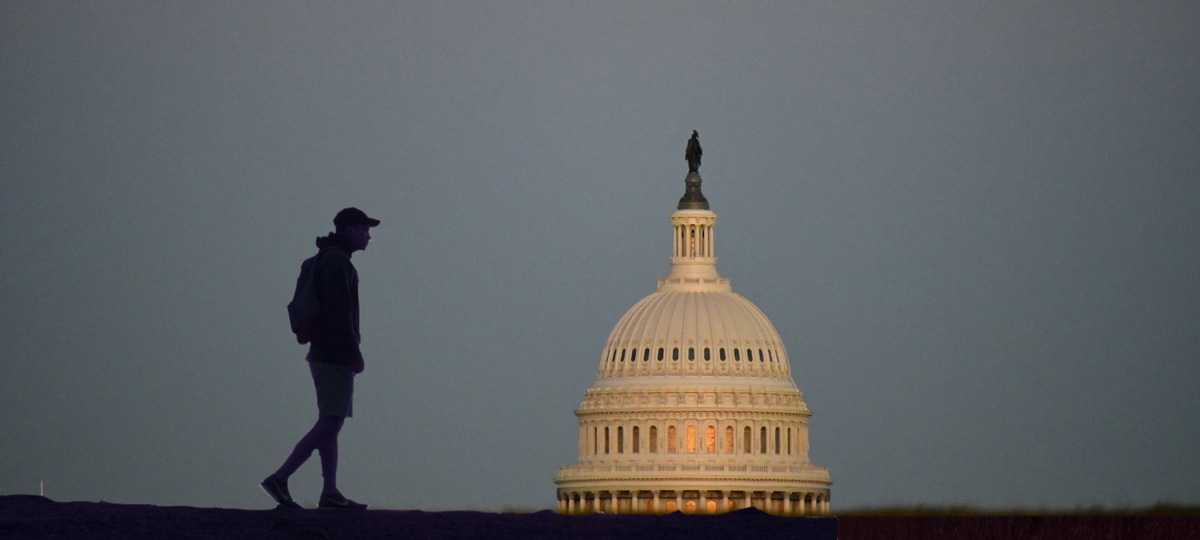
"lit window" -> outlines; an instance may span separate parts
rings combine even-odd
[[[668,427],[667,434],[667,453],[676,453],[677,447],[676,429],[673,425]]]
[[[696,438],[696,433],[695,426],[688,425],[686,432],[686,451],[689,453],[695,453],[697,449]]]
[[[710,425],[706,427],[705,440],[706,442],[705,447],[707,453],[716,453],[715,427]]]

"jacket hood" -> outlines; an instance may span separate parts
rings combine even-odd
[[[324,249],[330,247],[338,248],[343,250],[348,254],[352,254],[355,250],[353,242],[347,235],[340,233],[332,233],[323,237],[318,237],[315,242],[318,249]]]

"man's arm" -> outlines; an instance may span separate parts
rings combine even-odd
[[[363,360],[359,346],[359,337],[354,325],[354,306],[352,301],[353,269],[348,259],[340,253],[329,253],[322,261],[320,276],[320,289],[323,307],[323,323],[325,330],[326,345],[338,364],[345,365],[360,372]]]

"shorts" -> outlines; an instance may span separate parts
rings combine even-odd
[[[347,418],[352,417],[352,406],[353,386],[355,374],[344,366],[322,362],[314,362],[310,361],[309,364],[316,391],[319,417],[338,417]]]

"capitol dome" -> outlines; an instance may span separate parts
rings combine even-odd
[[[830,478],[828,470],[809,463],[808,423],[811,413],[793,381],[784,344],[768,317],[747,299],[733,292],[728,280],[717,274],[714,235],[716,217],[701,192],[701,176],[693,169],[685,179],[685,193],[671,217],[673,242],[670,274],[658,281],[657,291],[637,302],[615,325],[602,351],[597,379],[576,412],[579,422],[579,461],[560,469],[556,478],[560,513],[719,513],[751,506],[776,515],[828,514]]]

